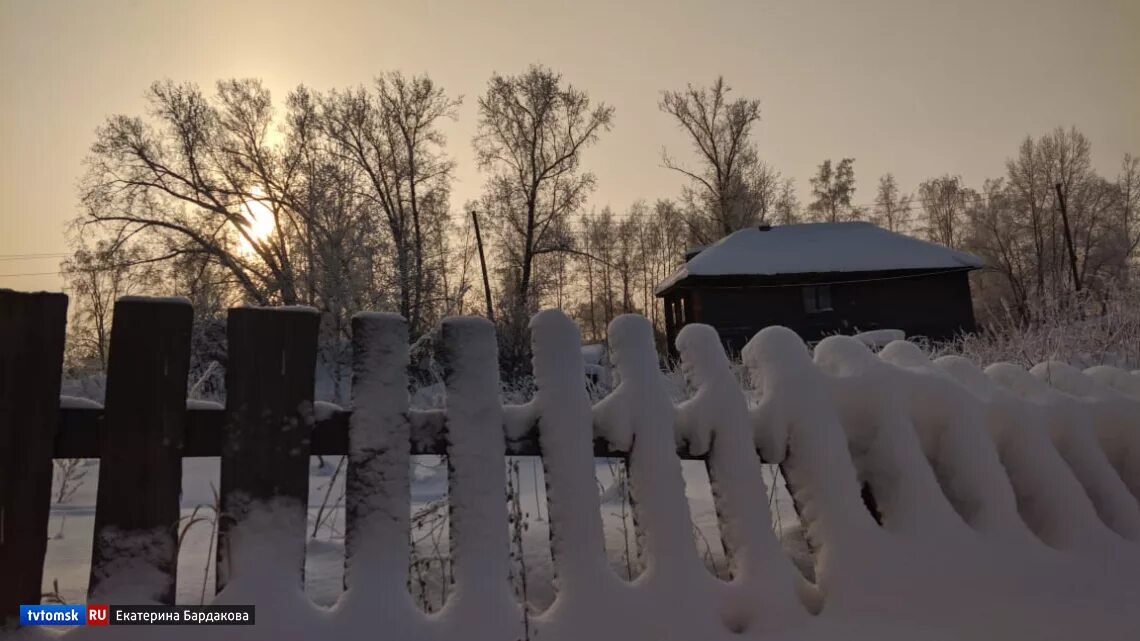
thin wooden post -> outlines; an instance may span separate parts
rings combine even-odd
[[[217,566],[217,590],[243,573],[268,571],[253,558],[275,559],[276,577],[302,583],[308,495],[308,479],[319,316],[310,308],[236,308],[229,311],[227,329],[228,345],[226,423],[223,432],[221,470],[221,506]],[[248,522],[251,526],[240,536],[239,531]]]
[[[52,481],[52,448],[58,420],[60,387],[68,300],[64,294],[30,294],[0,289],[0,627],[15,623],[21,604],[38,604],[41,598],[43,565],[46,552]]]
[[[188,301],[124,297],[115,304],[111,338],[93,546],[89,593],[91,601],[135,603],[146,601],[174,604],[177,564],[177,539],[181,485],[181,451],[186,420],[186,396],[193,311]]]
[[[476,210],[472,208],[471,213],[476,238],[485,295],[486,310],[488,319],[494,322],[494,315],[492,302],[492,298],[489,286],[489,279],[482,240]]]
[[[1080,292],[1082,288],[1082,284],[1080,279],[1072,234],[1069,222],[1065,196],[1062,187],[1062,183],[1055,183],[1055,190],[1058,200],[1059,207],[1062,219],[1064,235],[1068,252],[1069,263],[1074,286],[1076,292]]]

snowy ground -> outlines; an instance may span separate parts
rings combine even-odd
[[[80,467],[86,473],[78,490],[64,503],[53,504],[49,525],[49,542],[44,572],[44,594],[55,593],[66,603],[81,603],[86,600],[97,490],[98,460],[87,460]],[[323,465],[313,456],[310,483],[309,518],[305,587],[308,597],[320,605],[332,605],[342,593],[344,554],[343,468],[329,490],[338,459],[325,457]],[[184,460],[182,505],[183,527],[196,517],[203,519],[188,526],[179,555],[177,603],[185,604],[207,603],[214,592],[212,537],[213,488],[218,486],[219,462],[217,458],[189,458]],[[537,610],[548,606],[553,598],[545,488],[540,460],[519,456],[519,497],[526,524],[523,546],[528,582],[527,599]],[[607,548],[614,571],[625,579],[631,570],[636,575],[636,547],[630,506],[614,476],[621,466],[617,460],[597,460],[597,470]],[[691,514],[695,526],[694,543],[712,572],[724,577],[725,564],[707,472],[701,461],[683,461],[682,465]],[[446,506],[442,507],[438,524],[429,517],[414,533],[421,566],[411,571],[413,579],[422,577],[428,585],[425,596],[414,579],[412,590],[422,608],[437,609],[442,598],[440,561],[447,558]],[[447,467],[436,457],[417,457],[412,471],[412,514],[418,513],[431,503],[447,500]],[[798,534],[798,520],[781,479],[777,475],[777,492],[771,497],[773,526],[795,538]],[[322,523],[312,537],[319,514]],[[519,572],[522,564],[516,559],[514,571]],[[626,549],[631,557],[627,565]]]

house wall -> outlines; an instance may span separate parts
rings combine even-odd
[[[706,323],[715,327],[730,350],[738,352],[757,331],[771,325],[781,325],[791,328],[807,341],[813,341],[834,333],[852,333],[877,329],[902,329],[909,336],[924,336],[937,340],[949,338],[962,331],[974,331],[975,325],[967,272],[960,271],[904,278],[867,274],[854,275],[857,281],[830,283],[832,310],[814,313],[805,311],[802,285],[727,285],[700,284],[682,289],[693,301],[693,315],[686,321]],[[670,345],[681,326],[674,326],[670,334]],[[671,296],[682,295],[680,291],[674,291]]]

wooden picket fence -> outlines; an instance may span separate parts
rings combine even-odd
[[[64,294],[0,291],[0,514],[0,621],[17,615],[19,604],[39,603],[51,500],[52,458],[100,458],[96,517],[89,596],[99,598],[101,584],[114,583],[122,537],[102,535],[106,532],[141,532],[156,539],[147,559],[165,578],[160,585],[140,587],[160,603],[174,603],[182,457],[221,457],[221,513],[232,516],[240,511],[232,497],[292,497],[304,505],[308,497],[309,455],[350,455],[350,411],[338,411],[317,421],[312,411],[319,317],[309,310],[289,308],[237,308],[229,311],[225,410],[185,408],[193,308],[179,300],[124,298],[115,304],[104,409],[60,407],[60,389],[68,299]],[[357,371],[379,358],[398,356],[377,353],[373,339],[388,333],[406,344],[408,331],[401,318],[378,315],[354,319],[353,359]],[[411,454],[447,454],[442,410],[407,410]],[[506,443],[508,454],[537,457],[541,451],[533,422]],[[346,504],[358,505],[353,496],[372,489],[358,481],[360,455],[349,458]],[[219,520],[218,591],[226,584],[226,536],[236,519]],[[455,333],[443,328],[441,358],[460,349]],[[349,549],[353,547],[355,522],[366,516],[349,509],[346,535]],[[598,457],[625,457],[597,438],[594,451]],[[291,534],[303,542],[303,530]],[[303,564],[295,569],[300,581]]]
[[[431,621],[407,614],[406,625],[449,625],[478,619],[484,638],[518,638],[517,607],[507,589],[503,455],[542,455],[548,487],[552,555],[560,589],[578,596],[546,622],[552,638],[581,638],[584,625],[604,638],[632,638],[621,627],[635,624],[638,638],[720,638],[776,625],[831,625],[841,613],[882,618],[892,612],[936,626],[954,626],[969,639],[1027,629],[1038,638],[1119,638],[1110,632],[1136,624],[1137,612],[1116,606],[1140,596],[1134,572],[1140,568],[1140,398],[1133,394],[1136,374],[1123,373],[1122,392],[1075,370],[1049,383],[1011,368],[982,371],[955,361],[933,365],[907,343],[875,356],[850,339],[834,340],[815,359],[788,329],[764,330],[744,354],[765,402],[751,410],[710,327],[698,326],[678,340],[686,375],[698,390],[692,400],[674,407],[661,379],[647,321],[610,326],[619,389],[594,407],[587,398],[577,330],[560,314],[534,326],[537,398],[526,406],[501,405],[494,327],[484,320],[445,319],[437,346],[447,394],[446,409],[417,411],[408,408],[408,334],[403,318],[370,313],[353,318],[353,408],[316,421],[313,406],[319,316],[302,308],[237,308],[229,311],[225,410],[186,409],[192,308],[183,300],[125,298],[115,304],[104,409],[59,407],[67,305],[64,294],[0,292],[0,621],[16,616],[19,605],[40,602],[54,458],[100,458],[89,598],[116,602],[126,581],[135,602],[174,603],[182,457],[219,456],[221,513],[216,571],[218,590],[236,581],[242,553],[230,539],[252,517],[251,505],[274,502],[293,512],[269,541],[286,581],[302,585],[310,455],[346,455],[346,560],[345,582],[384,595],[406,594],[409,455],[448,455],[455,607],[471,614]],[[640,541],[657,560],[643,589],[669,589],[686,610],[628,616],[636,595],[599,574],[606,564],[591,456],[628,458]],[[727,555],[737,576],[731,583],[701,578],[676,457],[706,460]],[[814,586],[798,575],[770,529],[759,463],[780,464],[812,538],[829,558]],[[964,600],[946,611],[938,582],[945,576]],[[1094,604],[1067,619],[1046,616],[1071,603]],[[997,382],[1043,400],[1030,402],[1000,390]],[[487,575],[503,574],[503,589],[483,589]],[[1033,599],[1008,603],[1000,596],[1023,592]],[[559,616],[578,622],[572,632],[558,628]],[[383,617],[404,617],[399,607]]]

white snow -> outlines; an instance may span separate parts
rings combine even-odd
[[[60,395],[60,405],[61,409],[103,409],[103,405],[96,401],[87,398],[65,395]]]
[[[508,580],[509,546],[507,534],[506,478],[504,467],[505,440],[501,405],[498,399],[499,377],[495,326],[482,317],[452,317],[443,320],[441,358],[444,363],[446,390],[446,430],[449,469],[450,535],[454,588],[438,617],[444,638],[490,639],[518,639],[524,630],[521,609],[513,597]],[[472,621],[479,621],[478,633],[472,627]]]
[[[906,338],[904,330],[890,329],[881,329],[857,333],[852,337],[871,348],[880,348],[885,346],[894,341],[900,341]]]
[[[329,419],[335,414],[344,410],[341,406],[331,402],[318,400],[313,402],[314,419],[317,421],[324,421]]]
[[[867,222],[844,222],[840,223],[813,223],[773,226],[767,232],[757,228],[748,228],[736,231],[704,249],[668,278],[658,285],[655,291],[659,295],[688,276],[762,275],[905,270],[973,269],[984,266],[981,260],[974,255],[885,230]]]
[[[273,311],[278,311],[295,312],[309,314],[319,314],[320,312],[314,307],[306,305],[260,306],[262,305],[245,305],[238,307],[242,309],[249,309]]]
[[[372,622],[401,639],[415,631],[416,609],[406,587],[409,557],[408,538],[411,505],[409,400],[407,374],[409,355],[407,323],[395,314],[359,314],[353,320],[355,351],[352,379],[352,412],[349,429],[349,452],[347,476],[347,518],[351,520],[345,544],[345,592],[337,606],[339,626],[350,628]],[[374,606],[376,600],[386,604],[379,612]]]
[[[620,621],[621,610],[627,593],[607,564],[602,522],[592,454],[591,405],[584,385],[585,373],[579,349],[580,337],[577,327],[560,310],[546,310],[535,316],[531,322],[535,377],[538,388],[535,403],[542,418],[539,423],[550,522],[558,524],[551,530],[550,539],[556,594],[555,602],[535,624],[542,626],[542,638],[548,633],[563,638],[597,638],[607,636],[614,620]]]
[[[582,357],[586,365],[599,365],[603,364],[606,354],[605,344],[596,343],[596,344],[583,345],[580,349]]]
[[[138,296],[123,296],[116,299],[116,302],[149,303],[172,304],[191,305],[189,298],[176,296],[170,297]]]
[[[716,332],[708,325],[692,324],[682,329],[676,340],[685,375],[697,393],[678,407],[681,429],[692,454],[708,454],[708,471],[719,518],[719,525],[735,589],[722,591],[721,616],[728,629],[740,632],[756,627],[774,629],[777,621],[782,625],[803,623],[808,617],[807,607],[817,612],[820,604],[818,592],[804,581],[782,549],[773,531],[768,511],[755,509],[768,495],[759,459],[754,453],[754,437],[746,397],[738,386]]]
[[[99,603],[140,605],[159,603],[162,596],[171,586],[171,577],[160,569],[166,559],[170,558],[172,542],[164,528],[157,528],[152,531],[124,531],[112,526],[106,526],[97,533],[100,547],[114,551],[108,555],[109,562],[96,571],[99,586],[90,597],[90,601]]]

